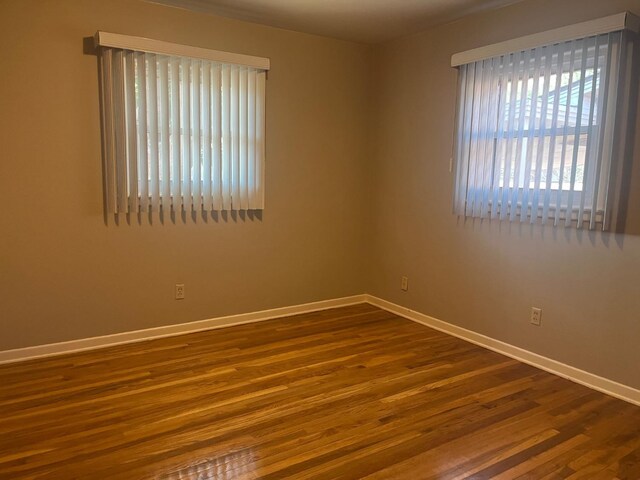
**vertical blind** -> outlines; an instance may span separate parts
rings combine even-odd
[[[103,136],[106,173],[106,198],[108,211],[112,213],[131,213],[153,211],[205,211],[262,209],[264,205],[265,122],[265,71],[258,68],[179,56],[165,55],[117,48],[101,47],[100,52],[102,77],[101,82],[103,109]]]
[[[590,229],[604,222],[608,206],[613,157],[615,124],[624,45],[623,32],[618,31],[511,53],[460,65],[459,76],[455,155],[456,173],[454,211],[460,215],[484,218],[494,218],[533,223],[540,219],[542,223],[587,225]]]

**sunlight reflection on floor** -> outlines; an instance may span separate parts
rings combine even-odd
[[[157,480],[227,480],[243,478],[255,469],[254,460],[254,452],[249,448],[240,451],[234,452],[215,458],[201,460],[189,466],[180,466],[178,470],[163,473],[157,476]]]

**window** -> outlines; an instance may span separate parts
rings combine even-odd
[[[269,60],[171,44],[151,40],[99,32],[96,37],[100,47],[106,198],[108,211],[115,214],[154,211],[205,211],[262,209],[264,204],[265,81]]]
[[[623,30],[565,41],[560,41],[459,64],[459,96],[455,145],[456,179],[454,204],[456,213],[472,217],[504,219],[558,224],[588,226],[605,225],[614,167],[617,124],[617,107],[623,87],[626,36]]]

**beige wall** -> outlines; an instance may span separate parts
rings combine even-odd
[[[362,246],[365,185],[362,181],[368,100],[368,75],[371,47],[219,18],[133,0],[0,0],[0,228],[0,350],[183,322],[362,293],[364,282]],[[83,54],[83,38],[94,34],[98,29],[272,58],[267,85],[267,141],[266,206],[262,220],[235,219],[181,224],[149,222],[105,226],[102,211],[101,158],[96,56]],[[186,300],[173,300],[174,283],[186,283]]]
[[[377,123],[373,133],[376,167],[371,189],[373,203],[371,271],[368,288],[370,293],[455,324],[635,387],[640,387],[640,235],[617,235],[496,222],[459,221],[451,212],[452,178],[449,169],[453,131],[456,73],[449,65],[451,54],[490,43],[627,10],[640,14],[640,0],[530,0],[498,10],[478,15],[388,44],[380,48],[376,73]],[[534,327],[527,322],[531,305],[543,308],[542,327]],[[410,292],[400,292],[400,275],[410,276]],[[634,176],[640,169],[640,149],[636,142]],[[633,189],[630,204],[640,205],[640,189]]]

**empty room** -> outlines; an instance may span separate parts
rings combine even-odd
[[[0,0],[0,479],[226,480],[231,479],[525,479],[640,480],[640,0]]]

